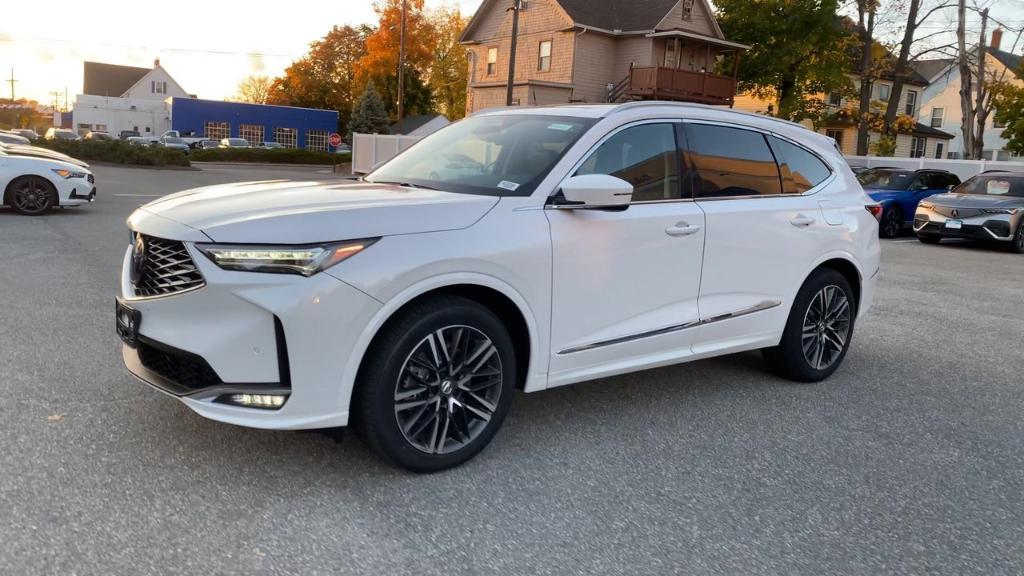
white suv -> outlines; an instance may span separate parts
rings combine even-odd
[[[130,372],[211,419],[260,428],[297,429],[355,425],[377,453],[408,469],[427,472],[457,465],[479,452],[499,429],[517,388],[529,391],[758,348],[778,373],[800,381],[820,381],[838,368],[850,346],[855,323],[870,307],[879,269],[878,226],[871,203],[831,140],[792,123],[710,107],[651,102],[643,103],[500,110],[473,116],[429,136],[358,182],[265,181],[218,186],[173,194],[139,208],[128,220],[135,241],[125,254],[117,318],[125,362]],[[442,170],[438,158],[460,158],[459,170]]]

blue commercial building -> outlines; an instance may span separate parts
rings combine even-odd
[[[267,142],[277,142],[284,146],[329,151],[329,135],[338,130],[338,113],[334,111],[284,106],[255,104],[174,97],[170,99],[170,119],[171,129],[179,131],[183,136],[203,137],[216,140],[224,138],[244,138],[254,146]]]

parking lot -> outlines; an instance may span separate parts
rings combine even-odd
[[[326,169],[208,166],[201,170],[153,170],[96,166],[99,202],[31,219],[0,209],[0,558],[1,574],[151,574],[271,573],[320,574],[924,574],[1020,574],[1024,562],[1024,257],[962,242],[926,247],[911,236],[883,243],[883,277],[872,314],[856,329],[853,347],[836,376],[818,385],[797,385],[770,375],[754,352],[518,396],[504,427],[488,450],[461,468],[430,476],[414,476],[380,462],[351,434],[340,443],[327,434],[260,431],[207,421],[127,375],[113,328],[113,299],[128,235],[124,220],[135,207],[167,192],[221,182],[278,178],[335,178]]]

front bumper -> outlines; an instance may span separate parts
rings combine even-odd
[[[75,178],[62,180],[57,183],[58,200],[60,206],[74,206],[91,203],[95,199],[97,192],[96,186],[87,179]]]
[[[1003,242],[1008,242],[1013,240],[1020,215],[982,213],[968,217],[958,218],[948,217],[932,209],[919,207],[915,214],[913,226],[915,233],[925,236],[968,239]],[[958,221],[962,224],[959,228],[950,228],[946,223],[951,220]]]
[[[122,344],[122,356],[129,371],[139,379],[178,399],[200,415],[219,421],[258,428],[281,429],[323,428],[347,425],[351,384],[343,382],[344,365],[361,334],[381,304],[358,290],[324,273],[308,277],[221,270],[187,242],[189,253],[205,279],[203,288],[149,298],[136,298],[129,277],[131,250],[126,251],[121,280],[121,300],[140,314],[137,348]],[[229,393],[283,394],[289,397],[280,409],[247,408],[224,403],[222,399]]]

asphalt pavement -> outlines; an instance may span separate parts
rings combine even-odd
[[[517,396],[503,429],[489,448],[463,467],[431,476],[415,476],[379,462],[353,434],[341,441],[323,433],[258,431],[208,421],[130,377],[123,368],[113,325],[113,299],[128,235],[124,220],[135,207],[157,196],[190,187],[240,180],[333,178],[327,169],[209,166],[200,171],[153,170],[97,166],[98,202],[29,219],[0,208],[0,575],[283,574],[780,574],[1023,574],[1024,556],[1024,257],[968,244],[924,246],[910,236],[883,243],[883,273],[874,311],[858,327],[846,362],[829,381],[812,385],[790,383],[768,374],[754,352]]]

